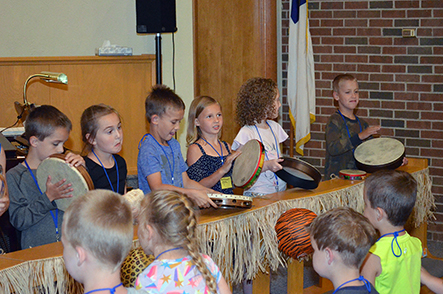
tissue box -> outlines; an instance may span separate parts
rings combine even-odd
[[[133,49],[129,47],[119,46],[107,46],[109,47],[104,47],[96,48],[96,55],[99,56],[132,56],[133,52]]]

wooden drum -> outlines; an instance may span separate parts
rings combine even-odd
[[[395,169],[401,166],[405,155],[405,148],[403,144],[396,139],[390,138],[376,138],[364,142],[357,147],[354,152],[354,156],[357,168],[366,172],[371,173],[383,169]]]
[[[94,190],[94,185],[85,167],[83,166],[73,167],[66,163],[64,154],[54,154],[42,161],[39,166],[36,173],[37,180],[40,188],[43,193],[46,191],[46,184],[48,176],[51,176],[51,182],[56,183],[66,178],[66,184],[71,183],[74,190],[72,193],[73,197],[54,200],[55,201],[59,210],[65,211],[73,200],[77,197],[85,194],[89,190]]]
[[[242,153],[235,160],[232,174],[233,184],[238,187],[246,189],[250,188],[255,182],[258,178],[261,172],[263,165],[265,157],[265,150],[263,144],[259,141],[254,139],[249,141],[240,149]]]
[[[286,183],[295,187],[306,189],[313,189],[317,188],[321,180],[321,174],[319,170],[310,164],[302,160],[296,158],[290,157],[281,157],[285,160],[279,164],[283,165],[283,169],[276,172],[277,176],[286,182]]]
[[[367,174],[365,171],[359,170],[346,169],[344,170],[340,170],[339,173],[339,177],[342,179],[354,181],[352,180],[363,180],[365,179]]]

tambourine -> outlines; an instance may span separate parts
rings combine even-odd
[[[354,152],[354,156],[357,168],[367,172],[372,173],[382,169],[395,169],[401,166],[405,155],[405,148],[403,144],[396,139],[390,138],[376,138],[364,142],[357,147]]]
[[[265,150],[263,144],[259,141],[254,139],[247,142],[241,149],[241,153],[236,159],[234,165],[232,174],[233,184],[238,187],[246,189],[250,188],[255,182],[258,178],[261,172],[264,163],[265,157]]]
[[[346,169],[344,170],[340,170],[339,172],[339,176],[341,179],[350,180],[363,180],[365,179],[367,174],[365,171],[359,170]]]
[[[43,160],[38,167],[36,173],[37,180],[41,191],[44,193],[46,190],[46,185],[48,176],[51,176],[51,182],[56,183],[66,178],[66,184],[71,183],[73,188],[72,197],[55,200],[58,209],[65,211],[73,200],[77,197],[85,194],[89,190],[93,190],[94,188],[93,182],[84,166],[72,167],[65,160],[65,154],[54,154]]]
[[[310,164],[302,160],[296,158],[290,157],[281,157],[285,160],[279,163],[283,166],[283,169],[276,172],[277,176],[286,182],[286,183],[295,187],[306,189],[313,189],[317,188],[321,180],[321,174],[319,170]]]
[[[221,208],[251,208],[252,206],[252,197],[238,195],[222,194],[208,194],[208,197],[216,204]]]
[[[311,245],[310,239],[310,235],[305,227],[311,224],[313,220],[318,216],[315,213],[307,209],[299,208],[295,208],[287,211],[281,215],[277,221],[275,228],[279,242],[278,243],[278,249],[287,255],[295,259],[306,257],[314,251]]]

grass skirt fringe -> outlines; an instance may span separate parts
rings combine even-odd
[[[349,206],[362,213],[364,207],[363,194],[363,182],[347,188],[320,195],[295,199],[279,201],[262,208],[244,212],[240,215],[233,216],[220,220],[198,225],[197,236],[202,253],[209,255],[219,266],[224,276],[228,282],[236,284],[245,279],[253,279],[259,271],[266,272],[270,269],[275,271],[279,265],[286,265],[285,257],[279,252],[276,234],[274,227],[281,214],[292,208],[306,208],[318,214],[340,206]],[[82,293],[81,285],[75,282],[66,271],[62,256],[58,257],[29,261],[0,271],[0,293],[8,294],[13,293],[27,294],[42,293]],[[429,170],[425,169],[412,174],[418,181],[418,192],[414,215],[413,223],[416,227],[433,217],[434,199],[431,190],[431,181],[429,177]],[[133,248],[140,246],[138,240],[134,240]]]

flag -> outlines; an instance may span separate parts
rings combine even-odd
[[[303,156],[304,144],[311,139],[310,128],[310,124],[315,121],[315,82],[313,53],[311,37],[309,32],[307,0],[292,0],[290,10],[289,41],[288,81],[287,86],[288,89],[287,96],[289,107],[289,114],[292,126],[295,131],[296,151]]]

